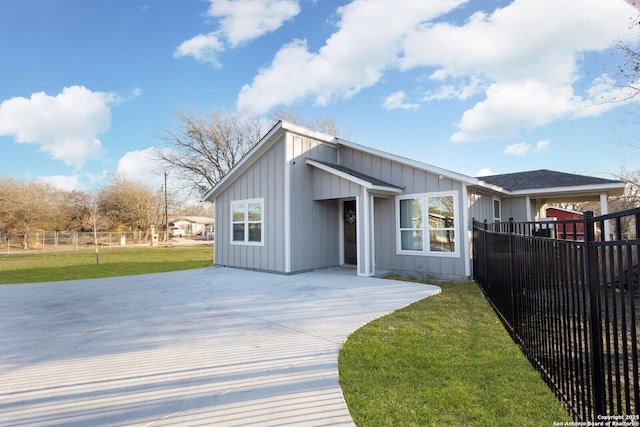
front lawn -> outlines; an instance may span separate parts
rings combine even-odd
[[[0,255],[0,284],[44,282],[155,273],[206,267],[213,265],[213,253],[211,247],[198,246],[194,247],[166,248],[162,247],[150,248],[124,248],[104,249],[99,252],[99,265],[96,265],[96,257],[94,251],[74,251],[5,255]]]
[[[442,292],[370,323],[351,335],[343,346],[339,356],[340,381],[347,404],[357,426],[551,426],[555,422],[572,420],[510,337],[475,283],[431,282],[442,288]]]

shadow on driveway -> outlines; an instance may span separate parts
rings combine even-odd
[[[329,270],[286,276],[221,268],[209,268],[159,274],[51,283],[0,286],[0,424],[13,426],[188,425],[353,425],[338,383],[337,357],[341,345],[352,332],[374,319],[439,291],[435,286],[353,276],[353,272]]]

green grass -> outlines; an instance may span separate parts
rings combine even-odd
[[[417,302],[405,308],[370,323],[352,334],[343,346],[339,356],[340,381],[347,404],[357,426],[551,426],[555,422],[572,420],[510,337],[475,283],[436,282],[443,289],[440,294]]]
[[[6,255],[0,255],[0,284],[31,283],[132,275],[163,272],[208,267],[213,265],[212,247],[197,246],[180,248],[126,248],[106,249],[99,251],[99,265],[96,265],[95,251],[77,251]]]

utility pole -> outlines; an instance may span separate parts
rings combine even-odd
[[[165,229],[164,238],[165,242],[168,241],[168,209],[167,188],[167,177],[168,173],[166,170],[164,173],[164,188],[165,210]]]

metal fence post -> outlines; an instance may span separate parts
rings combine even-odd
[[[515,334],[519,334],[520,330],[516,321],[516,312],[518,311],[518,307],[516,306],[514,284],[515,286],[514,277],[514,254],[513,241],[515,228],[514,221],[514,217],[509,217],[508,234],[509,232],[508,239],[508,275],[510,299],[511,311],[511,319],[509,319],[512,328]]]
[[[488,224],[487,219],[484,219],[483,234],[483,268],[484,280],[483,287],[487,292],[487,286],[489,282],[489,276],[487,267],[488,259],[487,246]]]
[[[598,258],[597,249],[593,244],[595,241],[595,224],[593,211],[584,211],[584,219],[585,245],[583,253],[586,283],[589,293],[589,307],[590,344],[591,374],[592,396],[596,419],[597,415],[606,415],[605,375],[602,336],[602,328],[600,306],[600,291],[598,269]]]

